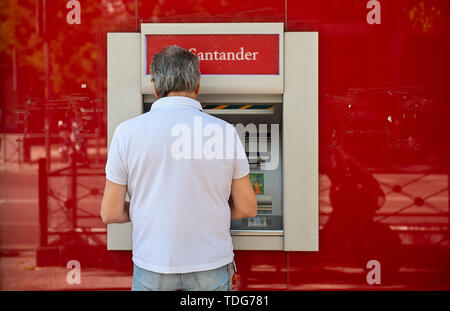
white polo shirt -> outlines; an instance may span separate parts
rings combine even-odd
[[[160,273],[183,273],[215,269],[231,262],[233,258],[233,249],[230,231],[230,209],[228,203],[230,195],[232,179],[240,178],[249,174],[249,166],[243,147],[233,126],[222,120],[202,112],[202,106],[197,100],[176,95],[159,99],[153,103],[151,111],[121,123],[116,129],[109,149],[106,167],[106,178],[112,182],[128,186],[128,193],[130,197],[130,215],[133,226],[132,240],[133,246],[133,262],[141,268]]]

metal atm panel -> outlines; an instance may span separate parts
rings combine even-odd
[[[283,33],[283,24],[254,24],[214,24],[215,32],[225,31],[235,33],[239,29],[240,33],[246,33],[246,25],[251,25],[247,33],[253,33],[257,29],[270,33],[278,31],[282,37],[281,60],[282,67],[278,76],[274,78],[246,76],[242,77],[231,76],[219,77],[204,75],[201,80],[202,88],[208,84],[207,92],[201,93],[198,99],[203,105],[204,112],[212,114],[233,124],[254,124],[258,130],[260,125],[266,124],[268,128],[267,142],[272,142],[275,138],[270,124],[278,124],[278,166],[272,170],[264,170],[260,165],[269,165],[266,160],[271,159],[263,152],[253,157],[249,154],[251,172],[256,182],[261,183],[263,177],[263,187],[256,187],[258,202],[258,216],[254,219],[234,220],[231,225],[234,249],[261,250],[318,251],[318,98],[318,34],[313,32],[303,33]],[[160,35],[162,24],[149,24],[142,27],[143,33],[108,34],[108,143],[111,138],[115,128],[120,122],[148,111],[156,97],[144,85],[149,77],[143,76],[142,65],[144,58],[142,44],[145,34],[155,29]],[[108,250],[131,250],[131,224],[108,224]],[[188,24],[188,28],[180,24],[172,24],[169,33],[185,33],[179,30],[187,29],[188,33],[211,33],[211,24]],[[254,135],[251,128],[247,128],[241,139],[247,146],[256,139],[259,145],[264,135]],[[271,81],[278,85],[275,89],[263,86]],[[260,91],[255,94],[248,93],[252,88]],[[219,82],[221,86],[215,89],[213,84]],[[251,85],[242,92],[244,85]],[[236,88],[236,77],[240,85]],[[224,92],[224,85],[229,87]]]
[[[229,95],[208,95],[198,95],[198,100],[202,103],[203,111],[222,119],[235,126],[246,151],[251,171],[250,178],[254,187],[258,203],[258,213],[256,217],[232,221],[231,226],[232,235],[245,234],[266,234],[270,231],[272,235],[282,235],[283,231],[282,214],[282,151],[281,140],[282,134],[280,130],[282,126],[282,94],[272,96],[260,95],[247,95],[243,96]],[[157,99],[151,95],[144,95],[144,112],[150,111],[152,102]]]

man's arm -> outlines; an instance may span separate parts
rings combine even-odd
[[[257,214],[257,203],[256,196],[250,181],[249,174],[243,177],[238,179],[233,179],[231,187],[231,195],[229,201],[231,212],[231,219],[234,220],[250,217],[255,217]]]
[[[105,187],[101,207],[101,216],[103,223],[107,224],[114,223],[123,223],[130,222],[129,209],[129,202],[125,202],[126,195],[127,191],[127,186],[111,182],[107,178],[106,180]]]

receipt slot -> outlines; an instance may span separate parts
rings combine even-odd
[[[150,66],[151,56],[165,46],[175,44],[189,50],[200,58],[201,90],[198,99],[202,104],[204,112],[223,119],[234,125],[246,150],[251,171],[250,178],[258,200],[258,213],[256,217],[232,221],[231,228],[234,250],[247,250],[318,251],[319,212],[318,207],[318,32],[284,32],[284,23],[256,23],[141,24],[141,33],[107,33],[107,103],[108,145],[119,123],[151,110],[152,103],[156,100],[151,83]],[[132,250],[132,224],[108,224],[107,244],[108,250]]]

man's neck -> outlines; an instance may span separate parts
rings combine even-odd
[[[194,99],[198,98],[197,97],[197,94],[194,92],[175,91],[174,91],[167,93],[168,98],[170,96],[183,96],[188,97]]]

